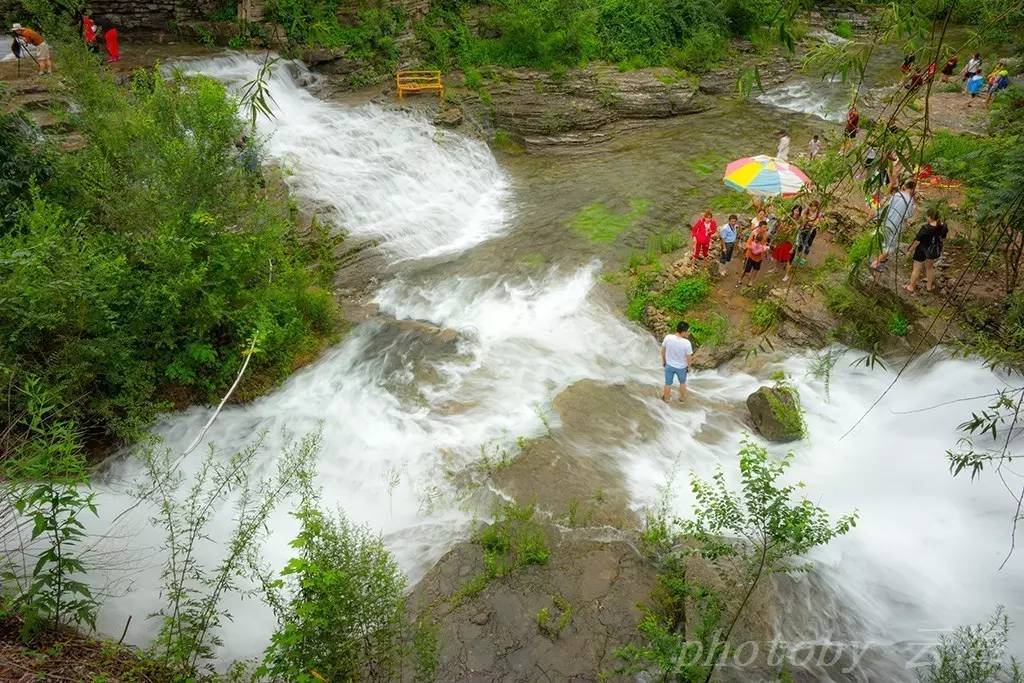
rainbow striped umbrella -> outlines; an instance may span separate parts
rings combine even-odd
[[[791,196],[799,193],[802,188],[811,184],[809,178],[796,166],[769,156],[760,155],[737,160],[728,164],[723,178],[724,184],[732,189],[755,195],[770,196]]]

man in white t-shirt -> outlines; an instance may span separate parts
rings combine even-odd
[[[687,372],[693,350],[691,342],[688,337],[688,323],[684,321],[677,324],[676,333],[667,335],[664,339],[661,348],[661,358],[664,369],[664,385],[662,399],[667,402],[670,397],[673,378],[678,378],[679,384],[679,400],[684,401],[686,391]]]

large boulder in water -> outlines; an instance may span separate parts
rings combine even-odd
[[[806,434],[802,410],[796,390],[787,385],[778,384],[774,386],[762,386],[747,397],[746,404],[755,428],[765,439],[775,442],[787,442],[802,438]]]

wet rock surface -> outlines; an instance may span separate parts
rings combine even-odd
[[[641,616],[638,603],[646,602],[656,579],[654,570],[627,539],[590,539],[580,532],[552,531],[550,560],[547,565],[527,567],[493,580],[477,595],[455,606],[449,596],[484,567],[480,549],[471,543],[460,544],[441,559],[410,595],[411,614],[439,620],[437,680],[450,682],[487,681],[519,682],[554,681],[594,681],[606,673],[610,680],[631,680],[613,673],[619,663],[613,652],[634,638],[636,624]],[[546,609],[551,618],[545,627],[537,615]]]

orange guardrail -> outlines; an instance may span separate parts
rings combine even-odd
[[[400,99],[405,93],[437,92],[439,96],[443,96],[443,85],[440,71],[422,71],[408,70],[396,72],[396,90]]]

